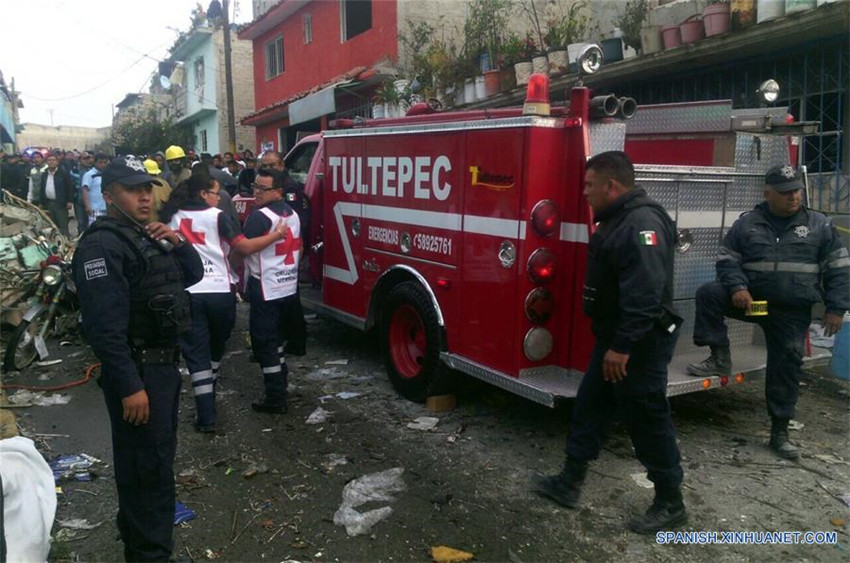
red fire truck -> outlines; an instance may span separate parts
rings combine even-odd
[[[599,152],[624,149],[635,157],[639,184],[666,207],[678,225],[680,240],[676,263],[676,305],[687,319],[670,373],[669,395],[725,386],[764,372],[765,354],[752,325],[734,322],[730,335],[733,342],[734,376],[699,379],[685,375],[684,366],[707,353],[690,344],[695,288],[714,277],[714,260],[724,229],[760,199],[763,173],[772,164],[790,162],[788,135],[765,136],[765,128],[787,128],[785,109],[733,113],[729,102],[643,107],[629,123],[615,117],[617,112],[633,113],[632,102],[610,96],[592,98],[589,90],[579,85],[570,90],[566,106],[549,108],[548,79],[538,74],[531,79],[524,108],[426,113],[393,119],[336,122],[334,129],[304,138],[285,157],[289,172],[304,183],[312,212],[309,267],[318,289],[301,291],[306,305],[361,330],[376,329],[391,382],[402,395],[416,402],[445,391],[455,369],[548,406],[576,394],[592,345],[592,336],[581,306],[587,244],[594,225],[582,194],[585,159]],[[749,116],[757,121],[758,136],[739,132]],[[827,352],[814,348],[807,361],[823,361]]]

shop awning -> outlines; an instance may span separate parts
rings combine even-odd
[[[351,80],[343,80],[335,83],[321,90],[290,103],[288,109],[290,125],[306,122],[336,112],[335,97],[335,91],[337,87],[351,82]]]

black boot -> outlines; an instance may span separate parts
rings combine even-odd
[[[772,423],[769,447],[780,457],[784,459],[797,459],[801,456],[798,448],[790,443],[788,439],[789,438],[788,429],[789,419],[772,418]]]
[[[671,529],[684,524],[688,521],[680,487],[661,487],[656,485],[655,499],[652,504],[643,515],[633,518],[629,525],[633,532],[641,534],[651,534],[661,530]]]
[[[253,402],[251,406],[253,410],[257,412],[277,414],[287,414],[286,396],[287,376],[287,371],[283,371],[276,373],[263,373],[265,392],[265,396],[261,401]],[[285,365],[282,370],[286,370]]]
[[[563,469],[559,474],[548,476],[537,474],[532,475],[531,480],[532,490],[537,493],[550,499],[567,508],[577,508],[581,492],[581,488],[587,472],[587,463],[568,459],[565,463]]]
[[[729,376],[731,373],[731,356],[729,346],[711,346],[711,355],[706,359],[701,362],[689,364],[686,369],[687,374],[700,377],[719,376]]]

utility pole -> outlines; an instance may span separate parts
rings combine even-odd
[[[229,13],[229,0],[223,0],[223,15],[224,27],[223,31],[224,47],[225,82],[226,90],[228,140],[229,152],[236,153],[236,131],[234,101],[232,72],[231,63],[231,43]]]

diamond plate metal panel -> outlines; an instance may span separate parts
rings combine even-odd
[[[789,154],[786,136],[758,135],[740,133],[736,135],[735,164],[737,171],[749,173],[764,174],[772,165],[783,165],[789,163]]]
[[[661,134],[729,131],[731,126],[731,118],[732,106],[729,100],[696,103],[692,102],[685,103],[639,106],[636,115],[627,122],[627,134],[631,135],[650,134]]]
[[[715,266],[720,238],[720,229],[709,228],[711,229],[696,228],[689,230],[694,239],[690,249],[685,253],[676,253],[674,257],[674,299],[693,299],[696,291],[702,284],[714,281],[716,274]]]
[[[594,156],[603,152],[612,151],[623,151],[626,131],[626,124],[622,122],[591,122],[589,128],[590,150],[590,156]]]
[[[708,347],[697,347],[693,342],[693,332],[695,312],[695,301],[691,299],[675,301],[674,305],[678,312],[684,319],[675,353],[677,355],[699,355],[704,350],[706,358],[709,352]],[[726,319],[730,344],[733,350],[737,347],[749,346],[754,343],[755,331],[759,330],[757,325],[731,319]]]

